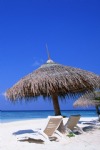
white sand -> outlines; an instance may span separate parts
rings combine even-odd
[[[66,136],[66,139],[62,139],[58,142],[54,141],[50,142],[46,142],[42,144],[38,143],[38,144],[31,141],[31,142],[26,141],[22,142],[18,141],[16,136],[12,134],[15,132],[22,132],[23,130],[26,131],[28,130],[29,131],[33,130],[37,128],[42,128],[44,127],[46,123],[46,119],[35,119],[35,120],[17,121],[16,122],[2,123],[0,125],[0,150],[56,150],[54,149],[61,150],[99,150],[100,148],[100,126],[99,126],[94,129],[89,128],[87,132],[86,130],[83,134],[77,135],[74,137],[69,138],[69,137]],[[79,120],[84,121],[95,119],[98,119],[96,118],[82,118]],[[67,120],[65,117],[64,122],[68,121]],[[85,126],[80,124],[79,124],[79,126]]]

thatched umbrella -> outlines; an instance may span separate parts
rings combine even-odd
[[[77,100],[74,102],[73,106],[76,107],[84,107],[95,106],[96,108],[96,110],[99,117],[100,113],[100,109],[99,111],[100,103],[100,92],[98,91],[93,91],[95,92],[87,93],[83,95]]]
[[[92,93],[87,93],[83,95],[78,99],[74,102],[73,106],[76,107],[80,107],[81,106],[85,107],[92,106],[97,106],[98,105],[99,107],[100,103],[100,92],[90,92]]]
[[[80,93],[83,93],[87,91],[91,91],[98,87],[100,82],[100,81],[98,78],[98,76],[90,72],[88,72],[84,70],[79,69],[67,66],[65,66],[58,64],[54,62],[50,59],[48,59],[48,61],[39,68],[33,72],[24,77],[11,88],[6,91],[6,97],[11,100],[13,101],[21,99],[25,99],[27,100],[31,98],[37,97],[42,95],[44,97],[48,97],[52,98],[53,103],[55,112],[55,115],[61,115],[59,104],[58,97],[63,98],[65,98],[66,94],[68,96],[76,95]]]

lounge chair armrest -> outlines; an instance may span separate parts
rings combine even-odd
[[[81,127],[80,128],[77,124],[76,127],[80,133],[83,133],[84,132]]]
[[[39,130],[38,133],[42,135],[45,139],[49,140],[48,136],[41,130]]]
[[[66,127],[65,129],[65,133],[72,133],[72,130]]]
[[[63,134],[57,130],[55,130],[55,133],[59,135],[61,137],[63,137]]]

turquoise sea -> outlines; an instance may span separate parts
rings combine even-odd
[[[50,115],[52,116],[54,115],[54,111],[52,110],[37,110],[33,111],[0,111],[0,119],[1,123],[14,121],[23,120],[35,119],[42,118],[46,118]],[[96,111],[94,110],[63,110],[61,111],[62,115],[69,117],[69,116],[75,114],[73,115],[78,114],[79,114],[83,117],[97,117]]]

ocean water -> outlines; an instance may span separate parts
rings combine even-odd
[[[50,116],[54,116],[54,111],[52,110],[37,110],[33,111],[0,111],[0,119],[1,123],[14,121],[23,120],[35,119],[42,118],[47,118],[50,114]],[[61,112],[63,116],[65,116],[69,117],[71,115],[75,115],[79,114],[83,117],[97,117],[96,111],[94,110],[62,110]]]

